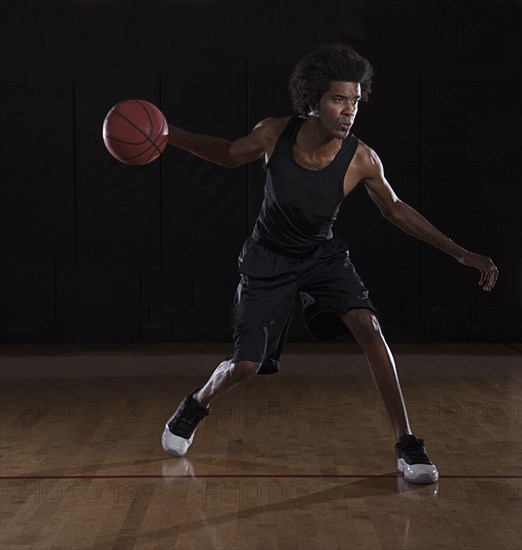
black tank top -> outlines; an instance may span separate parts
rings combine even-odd
[[[332,227],[344,196],[343,186],[345,174],[357,148],[358,138],[351,133],[344,139],[340,149],[330,164],[321,170],[311,170],[303,167],[294,160],[293,147],[297,135],[305,119],[293,115],[279,137],[268,164],[264,200],[252,234],[253,238],[270,248],[283,254],[301,256],[309,253],[320,243],[333,238]]]

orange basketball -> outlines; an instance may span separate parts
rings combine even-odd
[[[102,134],[105,145],[112,156],[123,163],[134,165],[144,165],[151,162],[160,156],[165,148],[168,138],[168,126],[165,117],[157,107],[147,101],[139,99],[121,101],[111,108],[104,120]]]

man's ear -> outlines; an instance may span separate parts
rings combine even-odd
[[[317,97],[313,97],[309,99],[308,104],[308,116],[318,116],[317,105],[318,105],[318,101]]]

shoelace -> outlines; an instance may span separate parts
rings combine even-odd
[[[209,414],[209,410],[198,406],[190,400],[178,413],[169,424],[168,426],[171,432],[186,438],[190,437],[197,426],[202,419]]]
[[[199,421],[203,419],[204,417],[208,415],[208,411],[205,410],[201,408],[195,408],[192,410],[188,411],[187,416],[187,420],[191,422]]]
[[[405,443],[399,443],[398,447],[402,454],[406,455],[411,464],[418,464],[420,463],[429,464],[431,463],[426,454],[424,447],[424,442],[422,439],[418,439],[418,440]]]
[[[185,407],[180,413],[179,417],[179,421],[192,424],[201,421],[204,417],[208,415],[208,411],[192,403]]]

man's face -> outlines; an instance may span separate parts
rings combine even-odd
[[[332,136],[343,139],[349,134],[350,129],[354,122],[358,107],[358,103],[361,98],[361,88],[359,83],[354,82],[336,81],[331,81],[329,90],[323,94],[315,108],[318,112],[318,119],[322,127]]]

